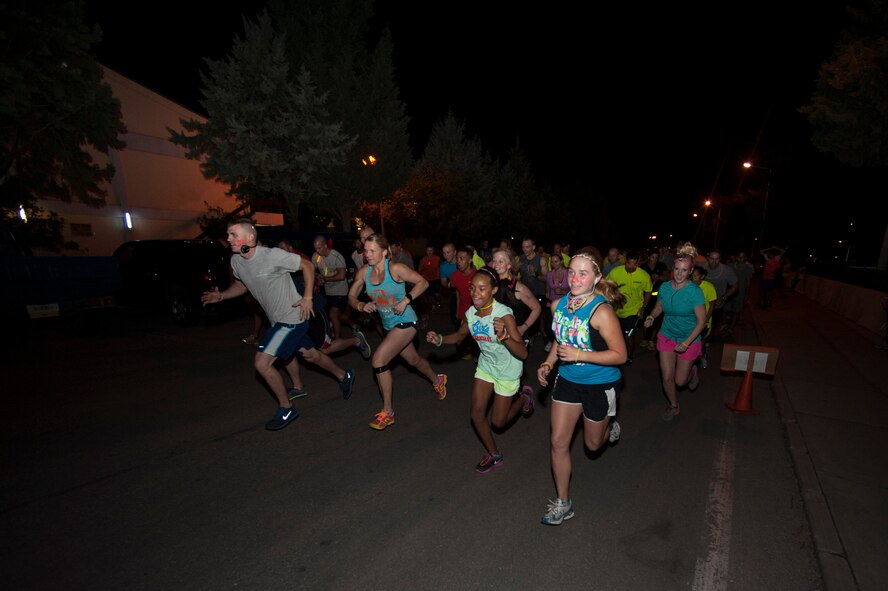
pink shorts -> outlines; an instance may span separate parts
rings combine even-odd
[[[690,345],[686,351],[681,353],[676,352],[676,354],[679,358],[687,360],[694,360],[702,354],[702,341],[698,339]],[[662,333],[658,333],[656,347],[658,351],[669,352],[674,352],[679,343],[666,337]]]

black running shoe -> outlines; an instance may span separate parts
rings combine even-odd
[[[273,419],[266,423],[266,429],[271,431],[283,429],[294,420],[300,416],[299,412],[294,408],[288,408],[280,407],[273,418]]]
[[[339,385],[341,391],[344,399],[347,400],[351,397],[355,378],[355,374],[354,369],[347,369],[343,378],[340,380]]]

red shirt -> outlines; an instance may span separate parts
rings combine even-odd
[[[776,257],[772,257],[766,261],[764,265],[763,274],[762,278],[765,280],[775,280],[777,270],[781,267],[780,263],[780,259]]]
[[[463,274],[460,270],[455,271],[450,278],[451,287],[456,290],[459,295],[459,305],[456,311],[456,318],[462,321],[465,317],[465,313],[472,304],[469,288],[472,278],[476,271],[474,267],[470,266],[468,275]]]
[[[425,279],[428,281],[436,280],[440,280],[440,275],[439,271],[441,260],[437,255],[432,255],[431,257],[426,256],[421,259],[419,263],[418,273]]]

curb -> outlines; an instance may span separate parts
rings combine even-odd
[[[786,434],[788,448],[794,464],[801,495],[811,530],[817,560],[820,568],[825,591],[859,591],[859,587],[848,562],[846,553],[805,441],[804,435],[799,425],[785,385],[778,372],[770,384]],[[765,342],[754,312],[750,308],[754,321],[754,329],[759,343]]]

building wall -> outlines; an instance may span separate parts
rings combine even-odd
[[[195,238],[201,231],[196,219],[207,210],[207,204],[231,212],[237,205],[235,199],[225,194],[229,186],[203,178],[198,161],[186,159],[183,148],[172,143],[167,128],[182,131],[181,119],[206,120],[199,115],[102,66],[105,81],[111,86],[114,95],[121,103],[123,122],[128,132],[121,138],[128,145],[123,150],[113,151],[107,156],[100,154],[93,155],[98,162],[105,163],[110,159],[116,170],[114,180],[105,187],[108,191],[105,206],[97,209],[78,203],[67,203],[51,200],[42,200],[40,206],[47,210],[56,212],[65,219],[64,236],[80,245],[80,254],[109,255],[124,241],[138,239]],[[130,212],[133,228],[127,230],[124,221],[124,212]],[[282,217],[270,219],[264,214],[264,223],[283,224]]]

